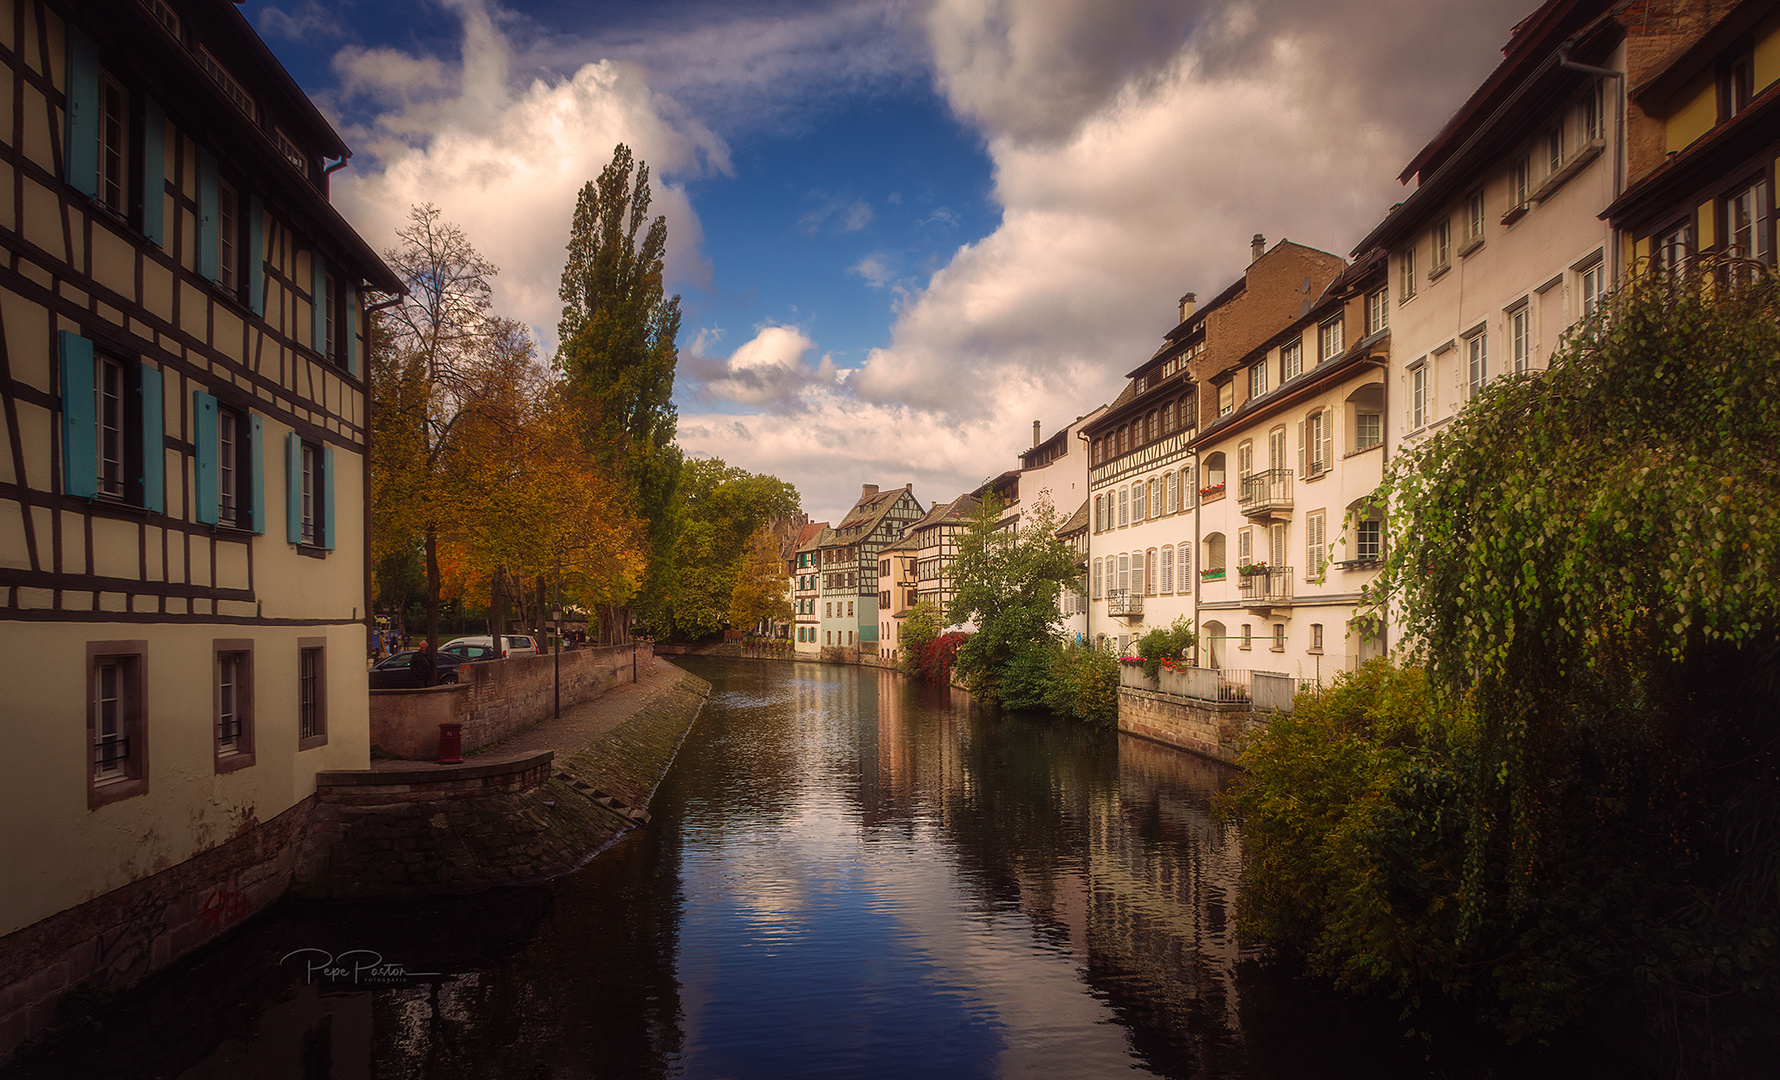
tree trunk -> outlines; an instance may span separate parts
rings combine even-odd
[[[431,655],[437,656],[439,633],[440,576],[437,553],[437,528],[430,524],[426,527],[424,544],[427,578],[427,618],[426,633]],[[429,676],[428,685],[433,681]]]

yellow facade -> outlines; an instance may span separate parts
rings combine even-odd
[[[22,154],[18,166],[0,166],[0,238],[13,267],[0,270],[0,639],[12,676],[0,703],[0,939],[214,850],[310,799],[318,771],[367,767],[365,446],[368,441],[362,292],[397,288],[389,272],[327,207],[322,159],[342,153],[316,113],[237,46],[252,31],[229,3],[212,2],[205,33],[221,22],[236,39],[202,41],[191,26],[163,24],[135,0],[76,4],[71,27],[55,6],[0,0],[0,142]],[[106,172],[107,134],[86,158],[92,108],[116,110],[138,163]],[[236,69],[190,79],[200,45],[232,60]]]

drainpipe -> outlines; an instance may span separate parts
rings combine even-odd
[[[1089,583],[1087,608],[1085,614],[1084,644],[1091,647],[1094,643],[1093,626],[1095,596],[1092,592],[1093,585],[1091,579]],[[1076,435],[1084,444],[1083,453],[1089,464],[1089,488],[1088,497],[1091,504],[1094,497],[1091,476],[1093,465],[1091,454],[1092,443],[1086,431],[1078,429]],[[1095,531],[1091,515],[1088,533],[1090,540],[1087,554],[1088,572],[1092,575],[1092,548]]]
[[[1614,170],[1613,193],[1615,201],[1624,190],[1624,145],[1626,114],[1626,73],[1607,68],[1579,63],[1570,59],[1568,54],[1575,44],[1573,40],[1564,42],[1557,50],[1559,67],[1594,75],[1600,78],[1617,80],[1615,99],[1616,112],[1613,166]],[[1620,279],[1622,268],[1620,264],[1623,257],[1623,241],[1615,228],[1612,245],[1613,253],[1609,264],[1612,270],[1611,285],[1616,287]]]

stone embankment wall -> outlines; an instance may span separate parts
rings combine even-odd
[[[371,692],[371,737],[373,756],[435,761],[438,755],[438,723],[461,722],[464,753],[494,744],[555,713],[559,657],[549,654],[464,665],[457,685],[416,690],[379,690]],[[636,669],[647,670],[654,657],[653,644],[642,642],[635,645],[574,648],[560,654],[561,705],[566,708],[596,698],[616,686],[633,681]]]
[[[1233,765],[1237,762],[1245,736],[1265,722],[1247,702],[1213,702],[1186,698],[1172,694],[1122,685],[1119,691],[1118,716],[1119,730]]]
[[[322,775],[313,824],[303,846],[294,891],[303,896],[337,898],[390,898],[465,891],[551,879],[579,867],[636,825],[648,821],[647,804],[695,720],[710,687],[705,681],[684,673],[652,693],[636,715],[564,760],[546,753],[513,761],[423,770]]]

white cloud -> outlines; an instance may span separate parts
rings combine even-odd
[[[1153,352],[1182,292],[1216,293],[1247,265],[1251,234],[1295,240],[1342,254],[1403,194],[1394,175],[1492,68],[1525,0],[1434,6],[1418,0],[1258,0],[1222,5],[1130,0],[934,0],[924,15],[937,83],[958,115],[977,125],[987,140],[1003,220],[991,234],[961,248],[898,308],[889,342],[838,388],[805,397],[800,415],[722,420],[747,430],[745,468],[773,471],[798,483],[818,518],[845,512],[862,481],[889,485],[913,478],[924,501],[947,499],[1014,464],[1034,418],[1050,430],[1116,395],[1123,375]],[[722,453],[717,420],[688,415],[681,436],[690,447]],[[884,264],[868,256],[851,269],[869,283]]]
[[[682,389],[689,389],[704,401],[720,400],[781,413],[802,413],[808,395],[834,385],[838,377],[831,358],[825,355],[818,364],[809,362],[816,343],[798,327],[773,325],[760,328],[754,337],[734,350],[726,360],[713,356],[713,347],[722,339],[722,330],[700,330],[689,347],[682,349],[678,374]]]
[[[316,0],[305,0],[293,11],[287,12],[275,6],[268,6],[262,9],[258,19],[260,32],[267,37],[280,37],[292,40],[301,40],[317,38],[345,38],[348,30],[335,14],[327,10]]]
[[[540,75],[524,85],[513,80],[514,52],[483,0],[448,0],[464,27],[460,61],[451,62],[387,50],[344,49],[335,60],[343,94],[367,104],[376,119],[345,133],[371,160],[335,179],[335,203],[378,250],[389,248],[411,205],[434,202],[502,272],[495,280],[496,309],[530,323],[550,346],[560,311],[559,281],[576,194],[608,163],[615,143],[624,142],[652,168],[653,213],[667,215],[669,228],[668,275],[675,280],[703,280],[709,276],[699,251],[703,230],[682,186],[662,180],[667,175],[686,177],[730,169],[726,145],[700,123],[672,114],[634,66],[603,60],[583,64],[566,77]]]
[[[873,220],[874,213],[869,203],[842,195],[830,195],[820,192],[812,192],[811,197],[819,199],[819,203],[799,217],[797,225],[812,237],[825,226],[831,224],[841,232],[852,232],[861,230]]]
[[[893,275],[882,253],[873,253],[864,257],[850,269],[851,273],[862,278],[873,288],[883,288],[892,279]]]

